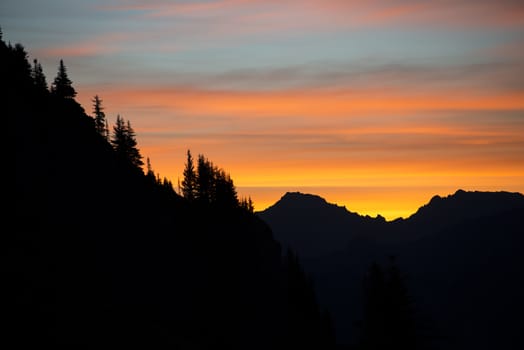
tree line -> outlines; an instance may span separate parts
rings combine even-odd
[[[239,198],[235,185],[229,173],[217,166],[201,153],[195,161],[189,149],[187,155],[182,181],[178,184],[178,193],[190,203],[210,205],[233,208],[239,207],[254,213],[254,204],[251,197]],[[144,165],[144,158],[139,149],[136,133],[130,121],[117,114],[115,125],[110,130],[104,109],[103,101],[98,94],[92,98],[92,116],[97,133],[109,143],[120,160],[128,163],[131,167],[141,170],[143,166],[147,165],[146,176],[154,182],[169,191],[176,192],[172,183],[167,177],[162,178],[155,173],[148,157]],[[50,88],[49,88],[40,62],[34,58],[31,74],[35,88],[42,93],[47,93],[58,98],[67,99],[74,99],[77,93],[67,72],[67,68],[62,59],[60,60],[57,74]]]

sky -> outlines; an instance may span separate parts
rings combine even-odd
[[[149,158],[155,172],[177,184],[182,175],[187,149],[194,155],[202,154],[231,175],[241,197],[251,197],[257,210],[263,210],[289,191],[312,192],[362,215],[381,215],[389,220],[410,215],[436,195],[446,196],[459,189],[470,190],[524,192],[524,1],[461,0],[449,1],[381,0],[360,1],[348,0],[215,0],[147,1],[125,0],[84,1],[68,0],[1,0],[0,23],[5,41],[22,44],[43,66],[49,84],[56,76],[59,60],[63,59],[82,106],[92,115],[92,97],[99,95],[111,126],[119,115],[132,123],[143,158]]]

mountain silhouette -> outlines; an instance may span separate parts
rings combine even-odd
[[[273,205],[262,211],[257,213],[262,219],[270,225],[277,240],[285,247],[291,247],[304,258],[320,256],[343,249],[350,240],[354,239],[368,227],[380,227],[385,221],[382,217],[372,218],[348,211],[346,208],[328,202],[319,196],[297,192],[288,192]]]
[[[517,349],[524,345],[520,335],[520,316],[524,310],[522,295],[524,295],[524,256],[521,251],[524,244],[522,219],[524,212],[524,197],[521,193],[464,191],[459,190],[453,194],[445,197],[436,196],[407,219],[399,219],[388,222],[380,218],[370,218],[353,213],[310,194],[287,193],[273,206],[257,214],[272,227],[276,239],[291,247],[304,256],[305,269],[315,280],[320,302],[332,310],[337,330],[343,342],[352,343],[360,330],[355,325],[361,320],[363,295],[359,286],[369,266],[375,262],[383,262],[393,255],[407,279],[407,284],[418,309],[419,323],[435,348],[456,349],[468,348],[489,349],[501,346],[506,349]],[[331,240],[339,244],[325,244],[326,237]]]

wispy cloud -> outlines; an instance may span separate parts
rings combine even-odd
[[[122,50],[121,43],[129,40],[130,36],[123,33],[107,33],[102,35],[98,35],[81,41],[76,41],[56,46],[50,46],[34,50],[35,55],[46,58],[61,58],[68,57],[72,58],[100,56],[114,54]]]
[[[15,36],[52,70],[59,58],[65,58],[80,101],[87,110],[95,93],[102,97],[110,123],[118,113],[133,123],[143,155],[150,157],[157,172],[174,180],[181,174],[186,150],[203,153],[231,172],[238,185],[259,187],[276,186],[352,186],[356,188],[404,188],[403,193],[424,193],[424,200],[438,189],[452,192],[461,186],[476,189],[502,187],[523,192],[524,166],[524,4],[521,0],[479,1],[358,0],[180,0],[115,0],[78,3],[52,0],[31,7],[25,2],[8,0],[1,3],[0,18],[5,37]],[[363,199],[362,207],[377,205]]]
[[[505,62],[500,57],[498,61],[493,61],[464,63],[413,63],[349,62],[345,63],[329,62],[299,64],[292,66],[272,68],[241,68],[218,73],[180,72],[175,71],[159,76],[151,77],[158,84],[177,82],[184,86],[190,86],[197,89],[224,90],[254,90],[263,91],[272,90],[276,91],[298,89],[334,90],[339,89],[374,89],[401,88],[406,91],[421,91],[466,88],[481,92],[503,90],[524,91],[524,81],[522,77],[524,70],[524,62]]]
[[[267,31],[278,30],[292,26],[317,29],[336,27],[374,26],[390,24],[439,26],[476,27],[483,27],[487,25],[508,26],[520,25],[524,17],[524,6],[521,1],[515,0],[492,1],[488,0],[470,1],[466,0],[429,2],[414,0],[374,0],[365,2],[349,0],[322,0],[306,1],[293,0],[273,1],[218,0],[214,1],[150,1],[146,2],[136,1],[121,1],[116,4],[101,5],[101,9],[116,11],[141,11],[144,17],[195,17],[213,19],[227,18],[239,20],[258,28],[260,23],[273,24]]]

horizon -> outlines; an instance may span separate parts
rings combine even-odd
[[[405,193],[405,191],[390,188],[384,189],[363,190],[358,188],[346,188],[346,190],[341,192],[339,188],[332,188],[326,192],[328,196],[323,196],[316,193],[314,187],[300,187],[295,190],[287,191],[283,188],[272,188],[270,194],[261,197],[265,199],[262,209],[255,209],[255,212],[262,212],[275,204],[288,193],[297,193],[317,196],[323,199],[329,204],[333,204],[344,208],[350,212],[363,216],[369,216],[375,218],[379,216],[383,217],[386,221],[393,221],[400,218],[405,219],[416,213],[419,209],[430,202],[433,197],[437,196],[444,198],[456,194],[458,191],[496,193],[501,192],[524,194],[521,192],[507,191],[502,189],[498,190],[486,190],[458,188],[454,190],[446,191],[442,190],[441,193],[436,193],[427,197],[420,195],[415,188],[410,192],[415,199],[403,202],[400,208],[388,209],[389,207],[383,208],[383,212],[372,206],[377,202],[378,198],[384,198],[383,192],[387,192],[391,197],[395,195],[399,192]],[[360,208],[365,208],[364,212],[353,210],[352,205],[340,204],[347,202],[351,203],[355,202]],[[418,198],[421,201],[417,202]],[[345,199],[350,198],[350,200]]]
[[[52,83],[60,59],[64,60],[81,104],[90,115],[93,96],[99,95],[111,125],[119,114],[133,124],[143,158],[149,158],[155,172],[176,184],[181,177],[187,150],[206,156],[232,176],[240,196],[251,197],[258,212],[275,202],[286,192],[302,188],[361,215],[381,215],[388,220],[411,215],[435,195],[445,196],[459,189],[524,193],[524,5],[517,1],[457,1],[452,4],[378,0],[363,4],[351,1],[273,2],[229,0],[209,1],[96,1],[81,3],[56,0],[42,2],[6,0],[0,4],[0,24],[4,37],[27,48],[30,57],[41,61],[48,83]]]

